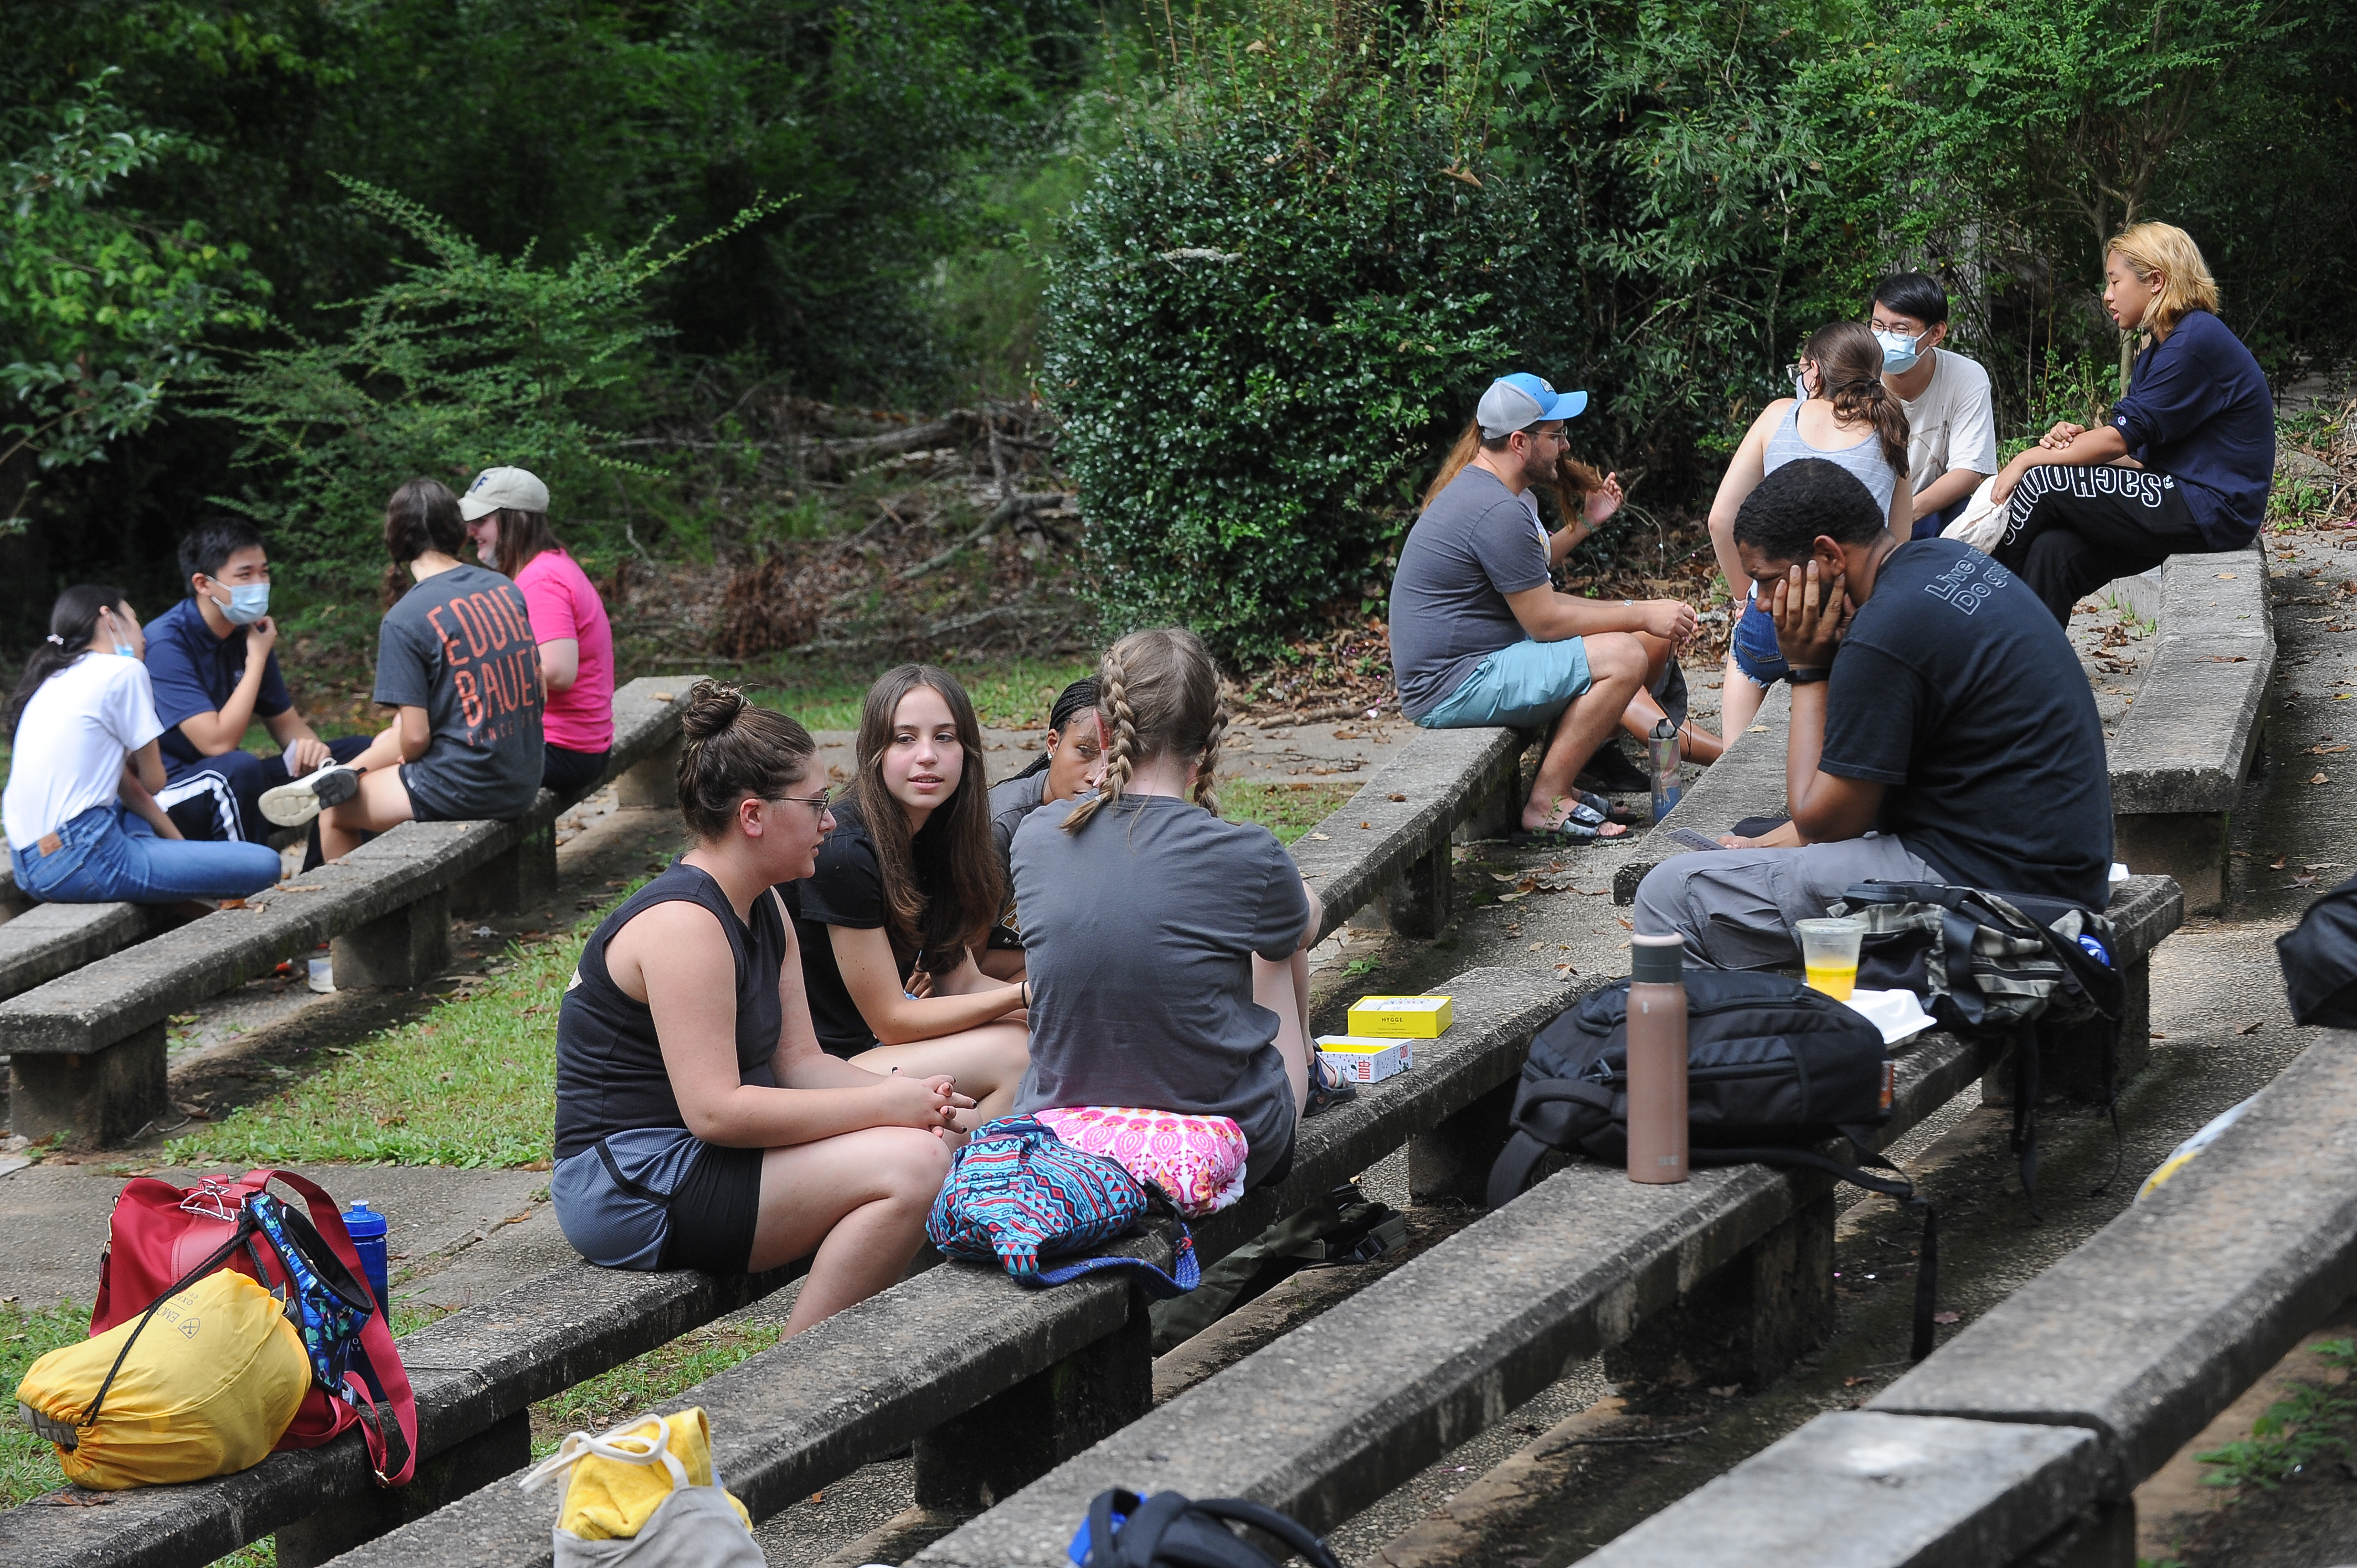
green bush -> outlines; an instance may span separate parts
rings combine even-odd
[[[1553,293],[1538,209],[1548,197],[1540,183],[1461,164],[1459,131],[1440,108],[1381,80],[1323,75],[1274,51],[1246,57],[1232,82],[1211,83],[1157,124],[1137,124],[1067,217],[1045,302],[1042,387],[1066,418],[1059,455],[1083,494],[1098,601],[1110,634],[1144,624],[1187,623],[1229,654],[1266,652],[1341,600],[1351,609],[1387,592],[1391,553],[1414,514],[1414,489],[1488,382],[1541,335],[1534,306]]]

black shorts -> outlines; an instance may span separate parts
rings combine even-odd
[[[562,796],[578,793],[596,782],[605,771],[611,752],[585,753],[558,746],[552,743],[544,743],[543,786]]]
[[[658,1266],[662,1270],[693,1269],[714,1274],[741,1274],[748,1272],[758,1221],[763,1149],[716,1146],[705,1144],[668,1200],[668,1227]]]

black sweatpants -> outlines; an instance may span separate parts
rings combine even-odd
[[[2167,475],[2111,465],[2075,467],[2047,465],[2029,468],[2008,499],[2008,528],[1993,558],[2020,577],[2066,628],[2077,602],[2085,593],[2115,578],[2146,571],[2172,554],[2207,553],[2213,549],[2196,523],[2177,483]]]

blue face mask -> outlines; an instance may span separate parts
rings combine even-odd
[[[225,618],[233,626],[251,626],[268,614],[270,585],[265,584],[231,585],[229,602],[224,606],[217,598],[214,602],[221,610]]]
[[[1918,346],[1921,335],[1912,336],[1896,332],[1876,332],[1875,336],[1883,351],[1883,371],[1891,374],[1903,373],[1920,362],[1921,355]]]
[[[130,645],[118,641],[113,645],[113,651],[116,656],[135,659],[138,657],[136,650]]]

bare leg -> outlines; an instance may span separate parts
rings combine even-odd
[[[934,1133],[914,1128],[882,1127],[765,1152],[760,1180],[760,1204],[749,1267],[759,1273],[814,1252],[811,1268],[784,1329],[789,1337],[898,1283],[924,1238],[925,1217],[949,1170],[949,1148]]]
[[[1743,673],[1731,652],[1726,660],[1722,689],[1722,735],[1729,738],[1746,732],[1763,703],[1766,692]]]
[[[392,761],[382,766],[368,762],[371,770],[361,775],[357,795],[320,814],[318,823],[322,857],[331,862],[365,842],[365,835],[382,832],[414,818],[414,806],[398,773],[397,740],[392,750]],[[374,743],[358,760],[364,762],[380,749]]]
[[[1622,714],[1621,726],[1641,742],[1649,740],[1656,725],[1666,714],[1652,693],[1655,684],[1660,682],[1676,648],[1668,640],[1645,632],[1632,634],[1646,651],[1647,664],[1644,682]],[[1716,761],[1725,749],[1721,737],[1690,722],[1681,726],[1682,754],[1686,759],[1707,765]]]
[[[976,1100],[975,1108],[958,1112],[958,1126],[966,1133],[1010,1111],[1028,1065],[1028,1035],[1022,1022],[1000,1021],[930,1040],[877,1047],[852,1058],[854,1064],[878,1074],[894,1070],[920,1077],[947,1074],[955,1079],[957,1090]]]
[[[1571,795],[1578,774],[1601,743],[1609,736],[1643,684],[1646,666],[1645,651],[1633,635],[1614,632],[1584,639],[1591,682],[1587,691],[1573,701],[1557,721],[1520,822],[1524,829],[1545,828],[1557,818],[1553,802]],[[1619,832],[1606,831],[1599,836],[1619,837]]]

